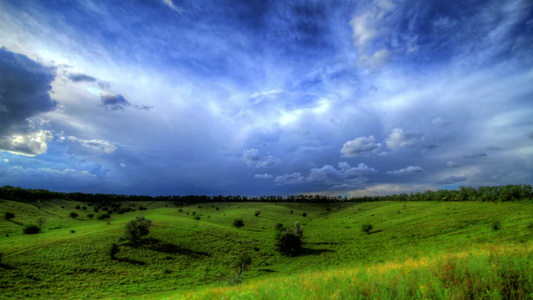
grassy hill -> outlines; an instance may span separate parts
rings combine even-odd
[[[235,298],[250,299],[323,299],[416,297],[447,298],[451,295],[466,299],[474,295],[487,295],[495,299],[515,296],[525,299],[533,297],[533,234],[533,201],[494,202],[383,202],[316,204],[304,203],[205,203],[178,207],[169,202],[121,202],[121,207],[130,207],[137,211],[111,215],[110,221],[99,221],[93,205],[76,201],[53,200],[31,203],[0,200],[0,216],[10,211],[16,215],[11,221],[0,219],[0,246],[1,260],[0,298],[149,298],[182,298],[205,299]],[[298,220],[304,227],[304,253],[296,257],[282,256],[274,250],[274,227],[279,222],[290,228]],[[153,221],[150,233],[138,246],[122,242],[115,260],[110,259],[109,248],[121,234],[126,223],[140,214]],[[248,253],[252,259],[251,267],[238,277],[236,265],[242,253]],[[22,224],[44,222],[41,233],[32,235],[22,234]],[[231,225],[237,217],[244,221],[244,227],[238,229]],[[373,230],[368,234],[360,230],[363,224],[373,224]],[[76,212],[80,217],[70,218],[70,212]],[[139,212],[140,205],[149,208]],[[86,216],[90,213],[96,215],[92,219]],[[257,209],[261,211],[259,216],[254,215]]]

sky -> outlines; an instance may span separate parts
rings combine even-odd
[[[351,196],[376,195],[511,184],[533,184],[533,2],[529,0],[445,1],[377,0],[345,1],[161,0],[1,0],[0,11],[0,184],[69,192],[159,195],[243,195],[248,196],[313,194]]]

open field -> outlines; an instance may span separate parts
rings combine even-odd
[[[0,250],[2,254],[0,288],[0,298],[126,298],[137,297],[149,299],[169,298],[217,299],[221,298],[264,299],[296,298],[300,299],[393,298],[397,297],[432,298],[468,298],[483,295],[491,299],[510,298],[528,299],[533,296],[533,205],[530,200],[497,203],[487,202],[383,202],[318,204],[304,203],[203,203],[179,207],[170,202],[121,202],[121,207],[131,207],[137,211],[111,215],[110,221],[98,221],[94,207],[82,202],[54,200],[31,203],[0,200]],[[304,253],[296,257],[282,256],[274,250],[274,228],[277,222],[291,228],[296,220],[304,226]],[[149,235],[137,246],[122,241],[115,260],[110,258],[109,249],[122,233],[126,223],[141,214],[154,222]],[[250,268],[237,277],[236,262],[244,251],[252,257]],[[22,224],[37,223],[43,222],[41,234],[22,234]],[[244,220],[244,226],[238,229],[231,225],[236,217]],[[370,234],[361,231],[362,224],[373,224]],[[16,216],[9,221],[2,218],[7,211]],[[73,218],[68,216],[74,211],[80,216]],[[257,209],[261,211],[260,216],[253,216]],[[140,205],[149,208],[139,212]],[[91,212],[95,218],[86,217]]]

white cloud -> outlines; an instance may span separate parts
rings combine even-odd
[[[68,139],[71,141],[79,143],[84,147],[94,150],[101,151],[106,153],[109,154],[113,153],[116,149],[116,146],[107,141],[94,139],[88,140],[80,139],[73,136],[69,136]]]
[[[347,157],[351,157],[359,155],[373,153],[377,152],[381,148],[381,144],[376,142],[375,138],[372,135],[368,137],[359,137],[351,141],[346,142],[343,146],[340,152]]]
[[[421,140],[421,135],[414,133],[404,133],[402,129],[398,128],[394,128],[386,141],[386,143],[389,148],[394,149],[406,147],[410,147],[415,145],[417,141]]]
[[[279,176],[275,179],[275,183],[282,184],[307,183],[311,183],[323,185],[329,185],[331,189],[345,189],[354,188],[354,186],[359,185],[368,181],[368,178],[362,175],[374,174],[378,171],[361,162],[357,167],[351,167],[347,162],[340,162],[337,169],[330,165],[325,165],[320,168],[312,168],[308,176],[306,177],[302,176],[301,173],[295,173]]]
[[[5,137],[0,138],[0,149],[16,154],[28,156],[34,156],[39,154],[46,153],[48,148],[46,144],[54,138],[51,132],[47,130],[40,130],[40,131],[28,133],[29,134],[21,134]]]
[[[172,0],[162,0],[163,3],[170,8],[181,14],[181,12],[182,12],[180,8],[179,8],[174,4]]]
[[[363,65],[375,69],[379,68],[385,64],[389,59],[391,55],[390,51],[382,47],[377,49],[372,49],[372,43],[382,35],[388,32],[389,30],[382,22],[385,15],[395,7],[390,1],[383,0],[373,2],[372,7],[362,14],[355,16],[350,22],[352,29],[352,38],[359,57],[359,62]]]
[[[277,176],[274,181],[276,181],[274,182],[281,185],[284,184],[294,184],[303,183],[305,182],[305,178],[299,172],[295,172],[291,174],[286,174],[281,176]]]
[[[455,161],[447,161],[446,164],[448,167],[456,167],[460,166],[459,162]]]
[[[260,157],[259,154],[259,150],[257,149],[246,149],[248,150],[244,150],[243,154],[242,159],[247,165],[251,167],[262,168],[270,167],[281,163],[280,159],[270,155],[265,157]]]
[[[273,177],[273,176],[267,173],[263,173],[265,174],[256,174],[255,173],[254,178],[261,179],[269,179]]]
[[[417,166],[410,166],[408,167],[403,169],[397,170],[387,171],[387,174],[398,175],[404,175],[413,173],[417,173],[424,172],[424,171],[421,167]]]
[[[438,117],[437,117],[432,120],[432,124],[437,125],[444,126],[448,126],[452,124],[452,122],[446,119],[441,116],[440,116]]]

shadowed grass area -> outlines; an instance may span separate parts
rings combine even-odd
[[[88,203],[59,200],[42,201],[39,208],[31,203],[0,200],[0,216],[9,211],[16,215],[11,221],[0,220],[0,253],[2,253],[0,287],[2,298],[130,298],[143,295],[148,299],[186,297],[197,297],[219,290],[233,297],[252,299],[238,292],[242,288],[256,290],[260,297],[274,299],[286,295],[306,295],[315,300],[326,295],[338,285],[340,296],[371,293],[375,299],[379,293],[424,298],[413,292],[436,290],[431,299],[454,294],[461,299],[467,277],[472,279],[472,286],[484,286],[475,279],[480,273],[485,277],[492,297],[522,288],[531,291],[531,266],[524,263],[531,259],[533,236],[533,203],[529,201],[497,203],[483,202],[385,202],[320,204],[302,203],[212,203],[192,204],[178,207],[168,202],[122,202],[122,207],[145,207],[149,210],[111,214],[110,221],[100,221],[87,217],[94,210]],[[285,257],[274,250],[274,229],[277,222],[292,228],[297,220],[303,227],[303,254],[296,257]],[[120,241],[116,259],[110,259],[109,248],[122,234],[125,224],[141,214],[153,222],[148,236],[143,238],[135,245]],[[243,284],[228,288],[228,282],[235,283],[236,263],[243,252],[249,253],[252,263],[239,279]],[[21,225],[38,222],[41,217],[45,219],[41,234],[23,235]],[[306,294],[300,289],[311,284],[317,285],[317,294]],[[363,224],[371,224],[373,228],[368,235],[360,229]],[[244,226],[238,229],[233,226],[234,219],[243,219]],[[80,215],[75,219],[68,217],[74,210]],[[87,212],[74,207],[89,206]],[[398,270],[408,271],[403,276]],[[488,277],[489,270],[495,277]]]

